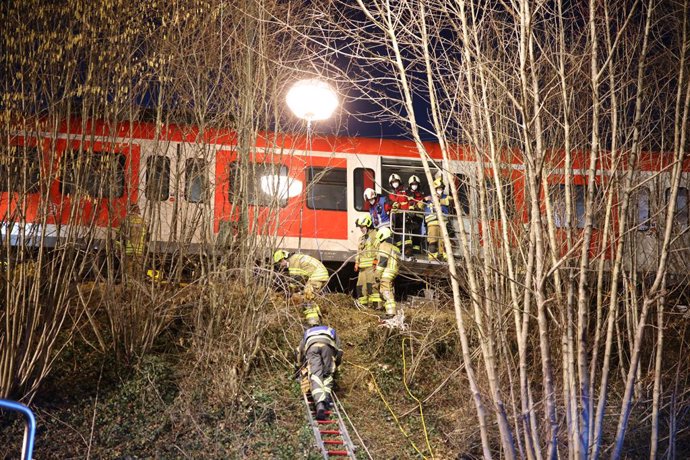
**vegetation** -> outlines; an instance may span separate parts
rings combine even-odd
[[[348,343],[340,390],[344,403],[373,458],[473,456],[540,459],[546,457],[675,457],[688,452],[687,294],[690,204],[687,163],[690,110],[690,12],[688,1],[501,2],[432,0],[287,3],[268,0],[107,1],[92,3],[28,1],[2,4],[2,98],[0,102],[0,173],[2,232],[0,395],[33,404],[39,414],[41,456],[102,458],[153,457],[313,457],[291,373],[291,352],[300,330],[296,309],[273,291],[277,282],[264,257],[276,244],[275,199],[261,216],[250,211],[256,188],[255,144],[260,131],[293,132],[303,129],[283,113],[285,86],[303,75],[322,75],[336,82],[342,94],[374,104],[376,121],[397,124],[416,142],[429,182],[436,167],[421,140],[436,139],[448,161],[461,145],[477,160],[444,175],[462,173],[474,201],[465,215],[455,188],[456,213],[467,222],[455,254],[449,253],[450,298],[408,311],[409,333],[386,332],[365,312],[355,311],[349,298],[329,297],[327,316]],[[126,179],[140,174],[118,156],[136,147],[113,139],[127,136],[135,119],[154,122],[153,153],[169,152],[163,129],[177,123],[184,140],[169,171],[174,190],[153,187],[135,191],[150,198],[142,212],[159,247],[151,248],[139,265],[161,273],[151,278],[123,275],[117,266],[125,257],[117,228],[132,195]],[[214,241],[208,193],[203,166],[188,159],[213,159],[217,126],[237,133],[237,162],[232,199],[237,216]],[[193,206],[174,199],[169,229],[160,217],[168,196],[194,193]],[[264,152],[270,159],[292,154],[277,143]],[[195,176],[194,187],[185,188],[183,174]],[[50,164],[35,162],[39,146]],[[64,199],[54,200],[56,179]],[[51,237],[55,246],[37,245]]]

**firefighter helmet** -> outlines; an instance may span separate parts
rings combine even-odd
[[[284,259],[286,259],[289,257],[289,253],[285,250],[279,249],[274,252],[273,257],[274,264],[278,264],[280,262]]]
[[[376,236],[377,241],[380,243],[390,238],[392,234],[390,227],[382,227],[378,229]]]
[[[357,227],[364,227],[368,228],[372,226],[372,221],[371,216],[367,214],[367,215],[357,218],[355,222]]]
[[[366,201],[368,201],[376,198],[376,193],[373,189],[369,188],[368,188],[364,190],[363,196]]]
[[[412,175],[408,180],[408,185],[417,184],[418,186],[421,182],[418,176],[414,175]]]
[[[443,180],[441,177],[439,177],[435,179],[433,183],[435,189],[436,188],[445,188]]]
[[[399,183],[401,183],[401,177],[397,174],[394,173],[389,176],[389,185],[396,181]]]

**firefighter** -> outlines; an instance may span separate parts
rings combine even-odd
[[[127,215],[120,225],[117,231],[118,235],[118,243],[121,250],[121,256],[122,272],[126,277],[137,278],[143,273],[144,259],[149,237],[147,221],[140,215],[140,210],[137,204],[130,204],[127,211]]]
[[[422,214],[408,213],[408,231],[412,238],[411,252],[406,250],[405,256],[410,257],[413,253],[417,253],[421,252],[421,247],[423,224],[424,220]],[[419,176],[413,175],[408,180],[407,196],[408,196],[409,209],[416,212],[423,212],[425,207],[425,197],[419,188],[421,183]]]
[[[393,173],[389,177],[389,184],[391,191],[388,196],[388,201],[392,207],[391,220],[393,235],[393,240],[397,247],[402,250],[404,242],[405,252],[408,253],[407,248],[411,249],[412,241],[408,235],[409,231],[405,226],[406,211],[409,210],[409,202],[407,192],[403,186],[401,178],[398,174]]]
[[[366,188],[363,194],[364,199],[369,205],[369,211],[372,221],[373,226],[377,229],[377,233],[381,228],[390,228],[390,217],[391,205],[386,196],[379,196],[372,188]]]
[[[357,287],[357,301],[360,306],[370,306],[376,309],[381,300],[375,277],[375,273],[377,261],[376,256],[376,250],[378,245],[377,236],[377,231],[373,228],[371,218],[368,214],[355,220],[356,226],[361,229],[362,234],[360,238],[357,256],[356,255],[354,270],[358,272]]]
[[[379,243],[377,254],[376,278],[380,294],[384,302],[385,313],[387,318],[391,318],[395,316],[397,307],[396,305],[394,291],[394,281],[398,274],[399,269],[400,251],[395,245],[385,241]]]
[[[430,196],[426,198],[425,215],[425,223],[427,228],[428,240],[428,254],[429,260],[447,259],[447,257],[441,235],[440,225],[434,207],[433,199]],[[442,178],[438,178],[433,181],[434,190],[440,203],[442,213],[447,217],[450,212],[450,206],[452,198],[444,193],[445,187]]]
[[[316,420],[326,420],[326,411],[331,401],[332,390],[334,383],[334,374],[342,359],[343,352],[335,330],[329,326],[317,325],[306,330],[302,340],[297,350],[298,366],[306,371],[306,376],[308,380],[308,385],[303,385],[303,391],[310,389],[316,410]]]
[[[316,302],[316,295],[324,286],[327,282],[329,278],[328,272],[325,266],[318,260],[310,256],[303,254],[295,254],[291,255],[286,251],[281,249],[274,252],[273,258],[274,264],[283,269],[287,269],[290,276],[301,283],[304,287],[302,294],[304,298],[302,306],[306,322],[310,325],[314,325],[319,324],[321,311],[319,306]]]

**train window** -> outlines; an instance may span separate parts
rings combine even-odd
[[[208,197],[208,183],[207,164],[205,160],[198,158],[192,158],[185,161],[185,200],[192,203],[204,203]]]
[[[171,165],[170,158],[160,155],[147,157],[146,170],[146,179],[145,194],[147,198],[152,201],[164,201],[168,199],[170,195],[170,183]]]
[[[471,195],[470,190],[470,183],[469,179],[466,175],[462,174],[455,174],[456,181],[457,187],[457,192],[460,208],[464,215],[470,215],[470,199]]]
[[[650,209],[650,192],[648,188],[644,187],[639,189],[636,195],[637,197],[637,230],[641,232],[647,231],[651,228]]]
[[[342,193],[347,189],[347,170],[343,168],[318,168],[310,167],[306,169],[307,183],[307,207],[311,209],[322,210],[347,211],[347,204],[346,193]]]
[[[487,209],[487,215],[490,220],[498,220],[501,218],[500,213],[500,209],[498,201],[498,195],[495,183],[493,178],[489,178],[485,180],[486,187]],[[513,189],[512,185],[507,178],[502,178],[501,184],[506,213],[509,218],[514,215],[514,206]]]
[[[368,203],[365,202],[363,198],[363,193],[366,188],[375,188],[375,174],[374,170],[366,168],[355,168],[353,172],[354,206],[357,211],[368,211]]]
[[[565,193],[565,184],[560,184],[551,188],[551,193],[554,217],[554,223],[557,228],[565,228],[571,226],[566,222]],[[585,223],[586,205],[587,189],[587,185],[572,185],[572,199],[574,202],[574,212],[573,216],[576,223],[576,228],[585,228]],[[598,211],[601,205],[602,196],[600,188],[596,185],[593,207],[594,207],[593,226],[597,228],[597,219]]]
[[[679,187],[676,199],[674,219],[676,222],[682,225],[688,225],[689,221],[690,214],[689,210],[688,205],[689,192],[687,188],[683,187]],[[665,193],[666,199],[666,203],[669,203],[669,199],[671,194],[671,189],[667,188]]]
[[[10,146],[8,154],[0,156],[0,192],[13,192],[34,193],[39,190],[40,176],[40,160],[38,147]]]
[[[291,193],[297,182],[289,178],[287,167],[281,164],[267,163],[242,163],[248,170],[243,174],[238,171],[239,163],[234,161],[231,165],[229,195],[230,202],[235,203],[242,196],[241,191],[245,193],[247,204],[257,206],[275,206],[286,207],[288,196],[293,196]]]
[[[80,192],[95,198],[118,198],[124,195],[125,187],[125,156],[119,153],[107,152],[86,152],[80,153],[77,149],[64,152],[61,168],[60,190],[62,194],[73,195]]]

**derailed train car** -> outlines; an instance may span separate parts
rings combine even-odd
[[[252,149],[240,149],[234,132],[181,126],[158,126],[148,123],[122,123],[114,125],[98,121],[71,120],[50,131],[15,131],[10,134],[9,147],[0,160],[0,195],[1,235],[4,244],[54,247],[62,241],[88,241],[97,247],[127,214],[128,205],[137,204],[150,223],[151,250],[158,252],[203,251],[231,238],[242,224],[248,222],[253,231],[271,236],[284,249],[311,253],[326,261],[346,261],[356,252],[359,234],[353,222],[369,208],[362,196],[367,187],[386,195],[389,175],[396,172],[405,183],[412,174],[422,178],[422,191],[430,192],[414,142],[409,141],[343,137],[317,137],[310,141],[303,137],[263,133]],[[473,254],[481,255],[488,241],[500,241],[500,224],[493,165],[464,147],[453,147],[445,162],[438,144],[428,143],[424,146],[449,186],[457,187],[461,215],[450,217],[451,231],[459,242],[458,232],[465,232]],[[643,153],[639,163],[631,213],[634,244],[626,256],[645,271],[655,268],[660,228],[670,192],[672,155],[660,153]],[[584,227],[586,187],[586,152],[574,152],[572,173],[573,223],[565,220],[565,172],[561,154],[553,152],[546,190],[550,192],[553,222],[558,241],[565,242],[565,230],[570,224],[575,235]],[[519,244],[529,218],[525,190],[525,171],[519,152],[505,151],[498,169],[505,198],[511,244]],[[687,273],[683,255],[688,247],[683,230],[690,225],[689,164],[684,164],[674,220],[680,231],[671,270]],[[602,247],[600,229],[606,210],[605,190],[610,181],[610,164],[602,160],[596,173],[595,214],[591,253],[608,259],[611,248]],[[484,190],[485,215],[479,215],[480,189]],[[611,210],[617,206],[615,193]],[[542,213],[549,213],[542,201]]]

